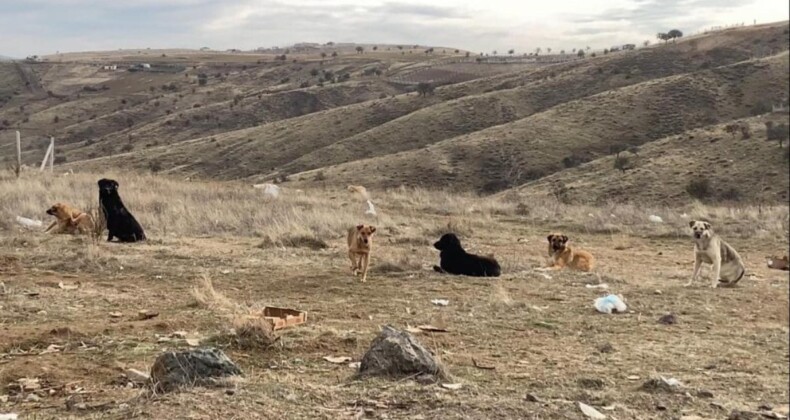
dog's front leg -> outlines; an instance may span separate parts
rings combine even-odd
[[[357,264],[358,266],[357,260],[357,256],[353,251],[349,251],[349,258],[351,261],[351,270],[353,275],[357,275]]]
[[[713,269],[711,281],[711,288],[716,288],[720,279],[720,275],[722,260],[720,255],[719,255],[713,259]]]
[[[700,272],[701,268],[702,261],[699,255],[695,254],[695,261],[693,273],[691,280],[683,286],[687,287],[691,286],[696,279],[697,279]]]
[[[369,265],[370,261],[370,254],[369,252],[365,254],[364,253],[361,260],[362,268],[362,277],[361,281],[366,283],[366,278]]]
[[[45,231],[45,233],[49,233],[52,228],[58,223],[57,219],[56,221],[53,221]]]

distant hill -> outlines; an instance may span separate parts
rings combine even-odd
[[[640,185],[642,173],[661,157],[676,156],[685,167],[683,148],[693,144],[678,141],[691,133],[716,132],[735,120],[751,125],[758,146],[751,148],[720,147],[710,156],[746,165],[728,171],[744,175],[727,180],[746,200],[758,197],[747,187],[756,179],[771,180],[776,167],[756,164],[777,150],[767,148],[757,115],[781,119],[781,113],[770,116],[773,106],[788,97],[788,22],[735,28],[628,51],[567,56],[479,58],[458,49],[365,44],[360,54],[354,44],[245,52],[178,50],[129,50],[47,56],[45,63],[0,63],[0,120],[9,128],[19,126],[29,141],[24,143],[24,159],[31,164],[40,160],[49,134],[56,136],[60,163],[74,169],[122,168],[206,179],[285,182],[292,185],[361,184],[373,189],[411,185],[472,191],[480,193],[553,194],[561,183],[574,191],[562,199],[597,202],[608,194],[621,194],[616,200],[689,200],[684,186],[705,167],[696,165],[693,175],[676,168],[660,176],[674,176],[663,188],[632,190],[629,185]],[[638,147],[639,169],[622,173],[612,169],[612,151],[619,147]],[[12,156],[10,130],[0,131],[0,156]],[[733,159],[752,149],[755,159]],[[760,194],[761,199],[787,199],[778,194]],[[574,177],[587,178],[584,190],[570,187],[582,181]],[[427,83],[425,95],[418,93],[418,83]],[[710,199],[732,199],[717,191]],[[712,170],[712,178],[725,176]]]

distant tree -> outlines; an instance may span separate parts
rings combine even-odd
[[[126,122],[127,127],[131,128],[134,124],[134,119],[133,121],[132,117],[127,117]]]
[[[589,55],[594,58],[595,57],[597,56],[596,52],[593,52]]]
[[[403,50],[403,46],[402,45],[398,45],[397,48],[399,50]]]
[[[378,49],[378,46],[374,46],[371,48],[375,51],[379,50]]]
[[[565,50],[564,49],[560,51],[561,56],[562,55],[565,55]]]
[[[429,94],[433,94],[435,88],[434,87],[431,83],[425,82],[421,82],[419,83],[418,84],[417,89],[419,96],[426,96]]]
[[[677,38],[681,38],[683,35],[683,34],[680,30],[676,29],[671,29],[667,34],[668,38],[673,40],[674,43]]]
[[[508,54],[512,56],[514,53],[515,52],[514,49],[510,49],[509,51],[508,49]]]
[[[538,48],[535,48],[535,54],[538,55],[541,53],[542,49],[540,47],[536,47]]]
[[[465,54],[465,57],[468,57],[466,58],[470,57],[470,52],[467,51]]]
[[[460,50],[456,49],[454,51],[455,55],[456,54],[460,53]]]
[[[576,48],[573,48],[572,51],[572,53],[576,53]]]
[[[319,70],[315,68],[312,68],[310,72],[311,76],[315,76],[314,77],[318,75],[319,74]]]
[[[355,49],[358,54],[362,54],[364,52],[364,48],[361,46],[357,46]]]
[[[650,45],[651,41],[649,40],[644,40],[643,42],[643,46],[646,47]]]
[[[628,147],[626,144],[622,143],[617,143],[609,146],[609,154],[613,154],[617,157],[619,157],[622,152],[626,151]]]
[[[323,58],[321,59],[323,59],[327,57],[327,53],[325,52],[321,52],[320,56]]]
[[[492,55],[496,56],[497,54],[497,50],[493,50],[492,53]]]
[[[482,62],[482,58],[480,57],[476,57],[475,60],[477,63],[481,63]]]
[[[580,49],[579,49],[577,53],[577,56],[581,58],[582,58],[586,55],[585,54],[584,50]]]
[[[551,47],[547,47],[546,49],[547,53],[548,53],[550,54],[552,50],[552,49]]]
[[[208,76],[204,73],[199,73],[197,77],[198,77],[198,82],[199,86],[204,86],[206,85],[208,80]]]
[[[613,163],[613,167],[618,170],[622,171],[622,173],[625,173],[628,169],[632,169],[630,165],[630,159],[626,156],[621,156],[617,155]]]
[[[606,55],[609,53],[609,50],[605,48],[603,51],[603,54]]]
[[[699,199],[703,199],[707,198],[711,196],[713,191],[712,190],[711,183],[709,179],[705,177],[700,177],[689,180],[685,188],[687,192],[693,197]]]
[[[305,81],[300,84],[300,88],[308,88],[310,85],[308,81]]]
[[[656,38],[665,42],[666,43],[670,38],[670,36],[666,33],[665,33],[661,32],[663,33],[658,33],[656,36]]]
[[[590,46],[586,46],[586,50],[589,51],[590,51],[591,47]]]
[[[60,120],[59,116],[56,115],[55,117],[54,115],[53,122],[57,124]]]
[[[335,51],[333,51],[331,55],[331,57],[337,57],[338,55],[339,54]]]
[[[770,121],[765,123],[766,125],[766,139],[770,141],[771,140],[776,140],[778,143],[780,148],[783,147],[783,142],[789,138],[790,138],[790,128],[787,124],[783,123],[776,125]]]

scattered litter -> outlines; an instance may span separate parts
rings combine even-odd
[[[158,280],[164,279],[163,278],[163,276],[161,275],[155,275],[154,278]]]
[[[648,218],[649,221],[653,223],[663,223],[663,219],[660,217],[656,215],[650,215]]]
[[[790,263],[786,254],[785,256],[781,257],[772,256],[766,257],[767,265],[769,268],[786,271],[790,270]]]
[[[422,331],[433,332],[448,332],[447,328],[442,328],[431,325],[425,324],[427,325],[421,325],[417,326],[418,329]]]
[[[586,417],[593,419],[604,419],[607,417],[594,408],[588,405],[578,401],[579,408]]]
[[[79,286],[76,284],[64,284],[62,281],[58,283],[59,288],[65,290],[74,290],[78,288]]]
[[[628,380],[632,380],[633,381],[638,380],[641,378],[637,375],[631,375],[627,377]]]
[[[21,225],[28,228],[40,228],[43,226],[43,222],[39,220],[36,220],[23,217],[20,216],[16,216],[16,221]]]
[[[432,299],[431,302],[432,303],[435,305],[442,306],[448,306],[449,304],[449,300],[445,299]]]
[[[353,362],[348,364],[348,367],[354,369],[359,369],[360,365],[361,367],[361,362]]]
[[[64,347],[59,345],[51,344],[45,349],[45,350],[38,354],[40,355],[52,353],[56,353],[62,350]]]
[[[475,359],[473,358],[472,360],[474,367],[484,370],[495,370],[496,368],[495,366],[491,365],[486,365],[482,364]]]
[[[157,311],[141,310],[138,312],[138,316],[140,320],[146,320],[154,318],[160,315]]]
[[[594,284],[596,285],[590,284],[586,284],[586,286],[585,287],[589,289],[601,289],[605,290],[609,288],[608,284],[606,283],[602,283],[600,284]]]
[[[441,386],[446,389],[453,390],[457,390],[461,389],[463,385],[460,383],[442,383]]]
[[[191,347],[198,347],[200,344],[200,339],[198,338],[187,338],[185,341],[187,345],[188,345]]]
[[[652,393],[660,392],[673,393],[680,392],[683,387],[682,383],[678,380],[674,378],[668,378],[661,377],[648,380],[641,385],[640,390]]]
[[[231,273],[231,271],[226,269],[225,270],[221,270],[221,274],[222,274],[226,275]]]
[[[407,325],[408,326],[404,329],[408,332],[414,334],[424,332],[420,328],[414,327]]]
[[[280,188],[276,185],[269,183],[265,183],[261,184],[257,184],[252,186],[257,189],[262,189],[263,194],[265,197],[275,199],[279,197],[280,192]]]
[[[351,362],[352,359],[350,357],[342,356],[335,357],[333,356],[326,356],[322,358],[324,359],[324,360],[334,364],[343,364]]]
[[[678,387],[683,386],[681,382],[675,378],[667,378],[661,377],[660,379],[667,385],[671,387]]]
[[[135,369],[126,369],[124,374],[128,380],[137,385],[141,385],[146,383],[150,378],[149,374]]]
[[[365,212],[366,215],[369,215],[376,216],[377,214],[372,202],[369,200],[367,200],[367,207],[368,207]]]
[[[29,393],[25,399],[26,402],[37,402],[41,400],[41,397],[34,393],[31,393],[30,395]]]
[[[595,217],[592,213],[588,213],[588,217],[592,217],[591,218]]]
[[[548,274],[544,273],[540,273],[542,277],[543,277],[548,280],[552,280],[554,278]]]
[[[690,216],[686,213],[684,213],[679,216],[684,219],[688,219]]]
[[[0,414],[0,420],[17,420],[18,418],[18,414],[14,413],[7,413],[5,414]]]
[[[662,295],[663,292],[661,290],[657,289],[655,291],[654,289],[654,294],[658,295]]]
[[[123,316],[124,315],[120,312],[112,312],[108,315],[112,318],[119,318]]]
[[[306,323],[306,312],[288,308],[266,307],[262,310],[252,311],[250,315],[264,318],[270,322],[272,326],[272,330],[278,330]]]
[[[620,313],[627,311],[627,307],[623,300],[622,296],[618,295],[610,294],[606,296],[598,298],[594,301],[594,306],[597,311],[603,313],[608,314],[612,314],[613,312]]]
[[[20,378],[16,381],[17,383],[17,387],[23,391],[28,392],[37,390],[41,388],[40,379],[38,378],[28,378],[24,377]]]

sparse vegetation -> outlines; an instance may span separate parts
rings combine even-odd
[[[713,191],[710,180],[705,176],[692,179],[687,183],[686,188],[686,192],[693,197],[697,199],[703,200],[709,198],[713,193]]]

